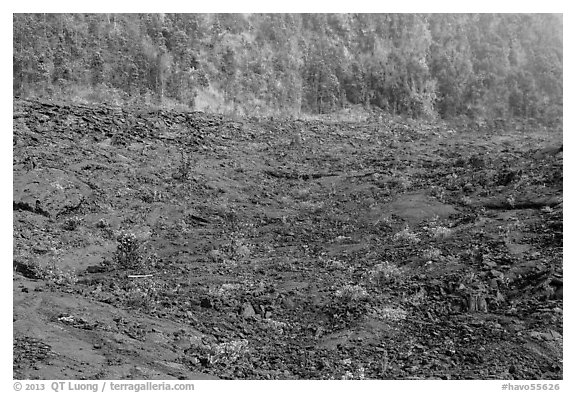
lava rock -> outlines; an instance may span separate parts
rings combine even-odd
[[[256,315],[256,313],[254,309],[250,303],[247,302],[242,305],[241,316],[244,318],[254,318]]]

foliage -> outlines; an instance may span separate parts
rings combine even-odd
[[[395,265],[387,261],[378,264],[372,269],[368,272],[368,279],[379,287],[380,287],[386,284],[394,282],[399,279],[403,277],[403,271]]]
[[[64,269],[60,267],[61,261],[59,258],[54,258],[49,264],[42,265],[36,261],[29,261],[23,264],[28,271],[29,276],[38,278],[46,281],[50,284],[63,287],[70,287],[78,282],[78,277],[75,271],[71,269]]]
[[[345,302],[349,302],[354,301],[365,299],[368,295],[365,289],[359,285],[346,285],[335,292],[335,296],[341,299]]]
[[[474,118],[531,117],[548,123],[561,123],[563,96],[562,87],[563,67],[562,17],[554,14],[13,14],[13,95],[36,96],[132,104],[183,105],[189,108],[246,115],[288,115],[333,113],[354,104],[376,107],[391,113],[417,117],[453,117],[465,115]]]
[[[420,242],[421,240],[418,235],[418,234],[411,231],[408,225],[407,224],[403,230],[398,232],[393,236],[393,240],[396,241],[404,241],[410,243],[416,244]]]
[[[117,248],[113,257],[115,265],[123,269],[140,268],[144,261],[144,257],[141,251],[140,242],[133,233],[125,233],[117,236]]]

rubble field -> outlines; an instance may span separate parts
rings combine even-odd
[[[505,127],[488,132],[395,118],[360,121],[235,118],[196,112],[186,113],[15,99],[13,117],[13,376],[18,379],[563,379],[563,274],[562,133],[533,128]]]

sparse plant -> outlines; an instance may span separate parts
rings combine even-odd
[[[359,285],[345,285],[344,287],[336,291],[335,296],[341,299],[346,302],[360,300],[365,299],[368,295],[367,291],[363,287]]]
[[[337,194],[337,190],[336,186],[334,182],[332,182],[330,186],[330,190],[328,196],[331,198],[335,197]]]
[[[375,226],[376,226],[382,230],[387,230],[387,231],[392,229],[392,225],[394,222],[393,218],[389,216],[383,216],[376,221]]]
[[[301,210],[306,210],[311,212],[313,213],[317,213],[321,212],[324,207],[324,202],[321,201],[317,202],[307,201],[303,201],[299,203]]]
[[[177,173],[173,176],[176,178],[184,180],[188,178],[191,171],[192,165],[192,161],[186,153],[182,150],[180,151],[181,155],[181,160],[179,165],[177,169]]]
[[[282,258],[277,261],[275,265],[275,268],[280,271],[291,271],[295,270],[295,264],[293,259],[287,258]]]
[[[239,261],[247,259],[250,256],[251,252],[250,246],[246,244],[240,234],[232,234],[232,240],[222,245],[218,251],[223,258],[224,259],[230,259],[235,261]]]
[[[223,299],[227,299],[232,298],[241,290],[241,285],[237,283],[226,283],[217,288],[209,288],[208,294],[216,298]]]
[[[293,193],[295,199],[305,200],[306,199],[310,197],[311,192],[310,187],[301,187],[296,189],[295,189]]]
[[[472,204],[472,199],[470,197],[463,195],[460,199],[460,203],[465,206],[471,206]]]
[[[320,256],[320,260],[324,268],[332,270],[346,270],[347,266],[341,261],[336,259],[328,258],[330,259],[325,259],[321,257]]]
[[[132,308],[149,310],[154,308],[155,306],[160,300],[161,285],[156,281],[150,278],[146,278],[141,280],[128,282],[125,288],[125,293],[123,297],[126,306]]]
[[[393,236],[393,240],[396,241],[404,240],[414,244],[420,243],[420,239],[416,233],[411,232],[411,231],[408,225],[406,225],[406,227],[401,231],[397,233]]]
[[[451,235],[452,231],[451,229],[443,226],[438,226],[430,228],[429,227],[429,231],[433,237],[439,239],[437,238],[443,239],[448,237]]]
[[[388,320],[397,321],[406,319],[407,313],[406,311],[400,308],[396,308],[391,306],[386,306],[374,309],[371,313],[372,316],[378,319],[383,320]]]
[[[262,320],[266,324],[266,326],[269,327],[277,333],[279,334],[283,334],[288,327],[289,329],[289,325],[286,322],[278,321],[268,318]]]
[[[144,202],[149,203],[159,202],[163,200],[163,195],[161,191],[155,189],[151,191],[147,189],[142,191],[142,192],[139,196]]]
[[[190,227],[186,221],[187,220],[181,219],[177,222],[176,227],[176,228],[180,233],[185,234],[189,233],[190,231]]]
[[[82,224],[83,220],[82,218],[77,216],[73,216],[66,219],[62,226],[63,229],[69,231],[73,231],[75,230]]]
[[[402,191],[407,191],[413,185],[412,181],[404,177],[403,177],[399,179],[398,184],[398,185]]]
[[[235,340],[218,344],[198,344],[192,345],[190,352],[195,355],[192,359],[193,362],[200,363],[205,366],[208,366],[220,363],[228,364],[235,362],[245,354],[248,352],[248,340],[244,339],[240,340]]]
[[[243,260],[249,257],[251,253],[251,249],[247,245],[240,241],[238,241],[234,250],[234,253],[237,259],[239,259]]]
[[[423,227],[432,237],[438,239],[438,238],[443,239],[449,237],[452,233],[451,229],[439,223],[439,217],[435,216],[429,221],[428,226]]]
[[[20,267],[21,270],[25,269],[29,277],[39,278],[57,286],[70,286],[76,284],[78,280],[78,276],[73,270],[69,269],[63,270],[57,263],[61,260],[56,257],[48,266],[42,266],[36,261],[31,261],[24,264],[25,268]]]
[[[499,236],[504,239],[505,242],[509,242],[510,234],[511,230],[511,226],[509,225],[504,226],[498,225],[497,227],[497,231]]]
[[[96,227],[100,229],[102,232],[103,237],[106,239],[112,240],[116,237],[113,230],[110,225],[108,221],[106,219],[102,218],[96,223]]]
[[[365,369],[362,365],[358,365],[360,366],[355,367],[353,371],[347,370],[345,373],[341,378],[343,380],[364,380],[366,379],[365,374]],[[346,362],[343,364],[347,365],[351,365],[351,362]]]
[[[146,309],[148,310],[152,308],[152,304],[150,298],[142,291],[138,289],[134,289],[134,290],[127,292],[123,298],[126,306],[130,308],[137,309]]]
[[[101,219],[100,218],[96,224],[96,227],[102,229],[109,228],[110,226],[109,222],[106,219],[102,218]]]
[[[443,187],[437,186],[432,186],[430,191],[431,195],[441,202],[445,202],[445,196],[446,191]]]
[[[388,283],[396,281],[396,280],[403,275],[403,271],[395,265],[386,261],[379,264],[375,265],[373,269],[369,271],[368,276],[369,280],[378,286],[381,286]]]
[[[223,361],[227,363],[236,361],[241,355],[247,351],[248,341],[249,340],[244,339],[240,340],[236,340],[222,343],[214,345],[210,348],[214,351],[214,362]]]
[[[422,253],[422,257],[427,261],[436,261],[440,259],[442,255],[442,253],[440,249],[433,247],[429,247],[431,248],[425,249]]]
[[[42,269],[42,274],[44,279],[59,286],[70,286],[76,284],[78,281],[78,277],[76,273],[72,270],[68,269],[64,270],[55,264]]]
[[[224,259],[225,255],[219,250],[215,249],[208,251],[208,256],[211,261],[216,262],[222,262]]]

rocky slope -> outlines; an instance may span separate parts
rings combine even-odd
[[[561,133],[510,129],[489,134],[395,119],[370,122],[234,119],[200,113],[181,113],[98,106],[73,106],[47,102],[15,100],[13,137],[14,281],[14,377],[21,379],[192,379],[213,378],[236,379],[561,379],[563,374],[562,170]]]

